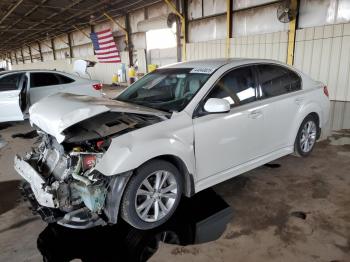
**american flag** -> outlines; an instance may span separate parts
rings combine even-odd
[[[113,37],[111,29],[101,31],[97,32],[90,33],[90,37],[92,41],[97,58],[100,63],[120,63],[121,61],[120,55],[117,47]]]

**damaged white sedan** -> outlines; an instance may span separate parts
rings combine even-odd
[[[32,125],[37,128],[40,137],[38,146],[23,158],[15,156],[15,169],[27,181],[23,189],[37,211],[47,222],[57,222],[68,227],[85,228],[97,225],[114,224],[121,218],[136,228],[147,229],[161,225],[174,213],[182,196],[190,196],[202,190],[288,154],[294,153],[300,156],[306,156],[310,154],[328,119],[329,103],[327,88],[321,83],[315,81],[293,68],[275,61],[244,59],[221,59],[176,64],[156,70],[139,80],[113,100],[66,94],[59,94],[44,99],[30,108],[30,118]]]

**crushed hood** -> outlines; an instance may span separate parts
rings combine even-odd
[[[102,97],[98,97],[100,98],[71,94],[59,93],[45,98],[34,104],[29,110],[31,124],[35,125],[45,132],[55,137],[60,144],[64,141],[65,137],[62,132],[68,128],[82,121],[106,112],[122,112],[157,116],[165,119],[167,113],[149,108]]]

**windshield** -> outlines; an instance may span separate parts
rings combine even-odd
[[[197,73],[198,71],[193,70],[190,68],[185,69],[160,69],[143,77],[132,85],[116,98],[116,100],[133,103],[169,112],[180,111],[185,108],[197,92],[204,84],[210,76],[210,74],[202,73]]]

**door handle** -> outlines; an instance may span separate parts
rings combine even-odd
[[[254,110],[249,113],[249,117],[253,119],[256,119],[262,116],[262,111],[260,110]]]
[[[18,94],[11,94],[6,97],[10,98],[15,98],[19,96]]]
[[[299,105],[303,102],[305,98],[303,97],[299,97],[295,99],[295,103],[298,105]]]

